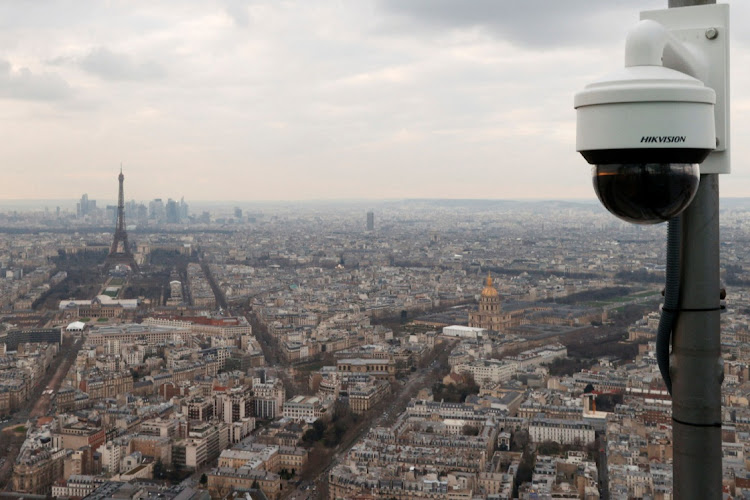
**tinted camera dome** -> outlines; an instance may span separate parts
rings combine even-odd
[[[623,163],[594,165],[592,169],[593,185],[599,199],[609,212],[621,219],[632,223],[643,224],[654,224],[666,221],[682,212],[691,202],[697,191],[699,183],[699,165],[694,163]]]

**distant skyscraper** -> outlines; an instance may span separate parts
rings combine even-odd
[[[154,219],[159,222],[163,221],[165,218],[165,207],[162,201],[163,200],[159,198],[155,199],[149,203],[149,218]]]
[[[141,203],[137,205],[135,213],[135,217],[138,222],[142,224],[146,222],[148,218],[148,209],[146,205]]]
[[[184,221],[183,222],[188,220],[188,206],[185,202],[183,196],[180,201],[180,213],[181,221]]]
[[[366,226],[368,231],[373,231],[374,229],[374,212],[370,211],[368,212],[367,213],[367,221]]]
[[[88,196],[87,194],[83,194],[80,200],[77,204],[77,217],[81,218],[94,212],[96,208],[96,200],[89,200]]]
[[[166,207],[166,219],[167,223],[180,223],[180,209],[178,203],[170,198],[167,202]]]
[[[107,205],[105,209],[106,217],[107,217],[107,221],[112,223],[115,224],[117,223],[118,211],[118,207],[115,205]]]
[[[125,204],[125,213],[128,219],[131,223],[137,219],[138,208],[138,204],[135,200],[131,200]]]

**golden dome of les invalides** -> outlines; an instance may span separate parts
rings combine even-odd
[[[493,285],[492,276],[488,273],[485,286],[482,291],[477,311],[469,311],[469,327],[482,328],[492,331],[500,331],[505,327],[510,324],[511,318],[509,313],[503,312],[500,295],[498,291]]]
[[[489,272],[486,281],[486,285],[481,293],[481,297],[488,297],[486,298],[495,297],[499,296],[498,290],[493,286],[493,281],[491,276]]]

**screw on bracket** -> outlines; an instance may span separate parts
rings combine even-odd
[[[713,40],[717,38],[719,33],[717,29],[713,27],[706,29],[705,34],[706,38],[710,40]]]

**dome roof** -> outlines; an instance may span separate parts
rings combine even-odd
[[[494,288],[491,276],[488,274],[485,287],[481,293],[481,297],[498,297],[499,295],[498,291]]]

